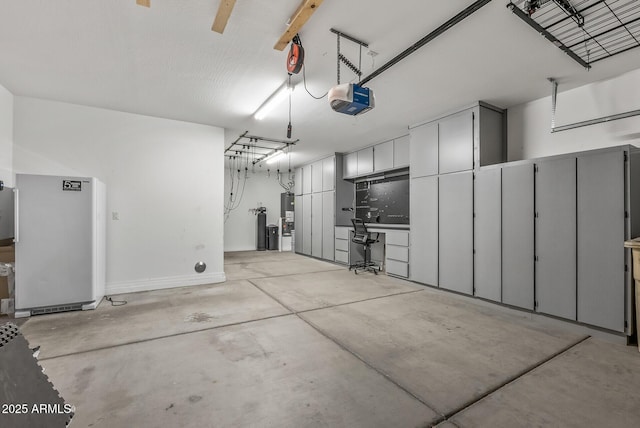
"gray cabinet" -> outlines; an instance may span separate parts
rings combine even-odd
[[[311,192],[314,193],[323,192],[323,161],[321,160],[315,162],[310,166],[311,170]]]
[[[502,302],[506,304],[532,310],[534,309],[534,164],[522,164],[521,165],[503,166],[502,171]]]
[[[312,165],[306,165],[300,169],[302,169],[302,194],[308,194],[312,193]]]
[[[438,286],[438,176],[431,176],[410,179],[410,209],[411,227],[410,264],[411,268],[410,277],[414,281],[435,286]]]
[[[295,175],[294,194],[297,195],[302,195],[303,193],[303,188],[302,184],[303,178],[303,169],[298,167],[295,171]]]
[[[394,141],[392,140],[382,143],[378,144],[373,147],[374,164],[373,171],[375,172],[393,169],[394,165]]]
[[[302,196],[302,254],[311,255],[312,253],[312,221],[311,223],[312,215],[312,194],[306,194]]]
[[[345,264],[349,264],[350,233],[350,227],[335,227],[335,261],[339,263]]]
[[[474,244],[475,248],[474,271],[474,280],[475,296],[499,302],[501,301],[501,258],[502,254],[501,247],[501,216],[502,212],[501,201],[501,168],[496,168],[478,171],[475,178],[474,197]]]
[[[357,175],[360,176],[372,173],[373,171],[373,147],[367,147],[369,148],[362,149],[356,152],[357,154]]]
[[[335,256],[334,251],[334,247],[335,241],[334,241],[335,207],[335,192],[332,191],[322,192],[322,211],[323,215],[322,220],[322,258],[324,259],[333,261]]]
[[[399,168],[408,167],[410,164],[410,139],[409,135],[406,135],[395,139],[393,143],[393,168]]]
[[[438,122],[431,122],[411,129],[410,134],[410,177],[415,178],[434,175],[438,174]]]
[[[295,232],[294,251],[297,253],[303,253],[303,238],[304,240],[303,231],[304,216],[303,209],[303,197],[300,195],[296,195],[294,198],[295,202],[294,209],[294,222]],[[301,171],[299,168],[297,171]]]
[[[439,121],[439,135],[438,154],[439,170],[440,174],[468,170],[473,169],[473,148],[474,142],[473,137],[474,119],[472,110],[467,110],[460,113],[444,118]]]
[[[343,178],[352,178],[358,176],[358,155],[356,151],[352,153],[348,153],[343,156]]]
[[[312,207],[311,222],[312,227],[311,236],[311,255],[320,258],[322,257],[322,237],[323,233],[322,229],[323,225],[323,193],[315,193],[311,195],[311,203]]]
[[[536,165],[535,188],[536,214],[536,265],[535,270],[537,310],[543,313],[576,320],[576,158],[560,158],[542,161]]]
[[[322,161],[322,191],[331,191],[335,189],[335,156],[330,156],[332,157],[327,158]]]
[[[621,332],[625,331],[625,286],[625,253],[621,244],[625,239],[624,152],[615,151],[588,155],[577,156],[577,240],[578,244],[577,263],[577,321]]]
[[[385,234],[385,268],[387,274],[405,278],[409,277],[409,255],[410,251],[409,247],[410,241],[410,234],[406,231],[387,231]]]
[[[467,294],[473,294],[473,172],[464,172],[454,174],[440,175],[439,181],[439,287]]]

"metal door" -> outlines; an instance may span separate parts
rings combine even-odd
[[[424,176],[429,176],[438,174],[438,122],[433,122],[416,127],[410,130],[410,173],[412,178],[416,178]]]
[[[335,256],[334,248],[335,246],[335,239],[334,235],[335,227],[334,223],[335,203],[335,192],[331,191],[327,192],[323,192],[322,210],[323,214],[322,229],[322,258],[333,261]]]
[[[535,186],[536,221],[536,265],[535,270],[537,311],[569,319],[576,320],[576,158],[561,158],[540,162],[537,167]]]
[[[505,166],[502,170],[502,303],[532,310],[534,305],[534,164],[523,164],[514,166]]]
[[[311,221],[312,228],[311,235],[311,255],[320,258],[322,257],[322,238],[323,216],[323,193],[316,193],[311,195],[311,204],[312,208]]]
[[[578,290],[578,321],[621,332],[625,330],[625,255],[623,246],[625,225],[624,184],[624,152],[617,150],[612,152],[581,156],[577,157],[577,190]]]
[[[473,169],[473,112],[468,110],[442,119],[439,123],[439,143],[438,147],[439,165],[440,174],[468,170]]]
[[[312,255],[312,205],[311,194],[306,194],[301,197],[303,198],[302,209],[303,213],[302,230],[303,239],[302,244],[302,253],[308,255]]]
[[[304,217],[303,206],[303,196],[295,196],[294,215],[295,240],[294,244],[294,248],[296,253],[303,253],[303,243],[304,235],[303,228]]]
[[[443,175],[439,176],[439,283],[440,287],[467,294],[473,294],[473,172],[468,172]]]
[[[410,186],[410,207],[411,229],[410,238],[411,242],[410,251],[410,266],[411,280],[434,286],[438,286],[438,176],[431,176],[411,179]]]
[[[477,172],[475,177],[474,200],[474,244],[475,248],[474,257],[474,276],[475,296],[495,301],[501,301],[501,210],[501,169],[495,168]]]

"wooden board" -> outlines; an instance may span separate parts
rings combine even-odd
[[[151,3],[151,0],[136,0],[137,5],[143,6],[146,7],[150,7]]]
[[[226,26],[229,18],[233,10],[236,0],[221,0],[218,9],[215,19],[212,26],[212,30],[221,34],[223,33]]]
[[[320,5],[322,4],[323,0],[303,0],[303,1],[294,14],[290,19],[289,26],[279,39],[274,46],[275,50],[283,51],[287,45],[300,30],[306,22]]]

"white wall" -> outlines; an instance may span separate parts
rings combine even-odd
[[[94,176],[107,184],[107,293],[136,291],[224,281],[223,254],[223,160],[224,140],[223,129],[214,127],[25,97],[15,97],[13,169],[15,173]],[[207,270],[201,274],[194,273],[194,264],[199,261],[207,263]]]
[[[0,178],[7,187],[13,187],[13,174],[12,169],[13,147],[13,107],[14,97],[7,89],[0,85]]]
[[[640,116],[613,121],[550,134],[551,120],[551,96],[513,107],[508,109],[508,160],[528,159],[558,154],[629,144],[640,146]],[[640,68],[615,78],[591,84],[567,91],[558,93],[557,101],[556,126],[560,126],[640,109]],[[561,80],[558,88],[562,90]]]
[[[256,250],[257,238],[257,217],[248,210],[262,205],[267,208],[267,224],[276,224],[280,215],[280,194],[286,191],[280,185],[273,170],[268,178],[266,168],[255,167],[255,173],[249,171],[244,190],[244,194],[237,208],[230,213],[224,224],[224,251],[239,251]],[[225,204],[228,200],[231,185],[229,169],[225,167]],[[286,183],[288,175],[285,175],[282,181]]]

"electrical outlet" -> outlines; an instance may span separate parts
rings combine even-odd
[[[119,220],[119,213],[117,212],[112,212],[112,220]]]

